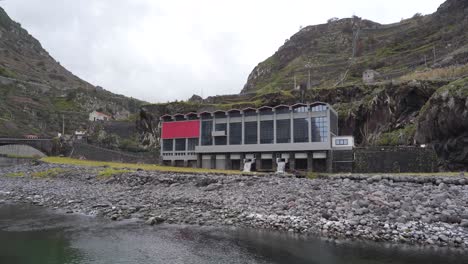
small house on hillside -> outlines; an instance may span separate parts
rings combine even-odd
[[[89,120],[92,121],[108,121],[112,119],[112,117],[111,116],[101,112],[99,112],[95,110],[89,114]]]
[[[364,83],[367,84],[372,84],[376,82],[380,76],[380,75],[381,74],[374,70],[369,69],[365,71],[364,70],[362,78]]]

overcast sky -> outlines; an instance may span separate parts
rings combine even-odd
[[[8,0],[0,2],[12,18],[18,22],[40,41],[45,49],[66,68],[83,79],[111,91],[151,102],[164,102],[176,99],[187,99],[193,94],[214,95],[239,93],[252,69],[260,62],[272,55],[282,44],[302,26],[325,23],[331,17],[345,18],[355,15],[381,23],[397,22],[418,12],[425,14],[433,13],[444,0],[281,0],[234,0],[230,1],[214,0]]]

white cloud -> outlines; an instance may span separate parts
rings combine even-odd
[[[195,93],[200,94],[203,89],[203,96],[239,93],[254,66],[271,55],[293,34],[302,26],[324,23],[331,17],[349,17],[354,14],[381,23],[397,22],[402,18],[410,17],[417,12],[425,14],[434,12],[444,0],[419,0],[415,1],[397,0],[327,0],[291,0],[287,1],[263,0],[249,1],[245,0],[231,1],[209,0],[190,1],[176,0],[167,1],[157,0],[12,0],[1,3],[13,19],[19,22],[42,43],[45,49],[64,66],[83,79],[112,91],[152,102],[162,102],[177,99],[186,99]]]

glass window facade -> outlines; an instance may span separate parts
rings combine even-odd
[[[242,142],[242,123],[238,122],[239,123],[230,123],[229,126],[230,131],[229,132],[229,144],[232,145],[240,145]]]
[[[304,142],[308,142],[309,140],[308,123],[308,119],[306,118],[298,118],[294,119],[294,141],[295,143]]]
[[[175,139],[175,150],[178,151],[185,151],[186,149],[186,139],[184,138],[180,139]]]
[[[187,150],[190,151],[194,151],[196,146],[198,145],[198,139],[196,138],[189,138],[188,141],[188,146]]]
[[[216,136],[215,139],[215,145],[227,145],[227,136]],[[215,131],[223,131],[227,132],[227,125],[226,123],[222,123],[220,124],[216,124],[215,127]]]
[[[290,119],[285,119],[283,120],[277,120],[276,123],[276,127],[277,143],[290,143],[291,141],[291,136]]]
[[[267,120],[269,121],[261,121],[260,124],[260,144],[270,144],[274,143],[274,124],[272,120]]]
[[[293,112],[296,113],[307,113],[308,111],[308,107],[306,106],[296,106],[298,107],[294,107]]]
[[[327,117],[323,116],[324,117],[313,117],[311,118],[312,136],[312,142],[327,142],[328,140],[328,126]]]
[[[201,145],[212,145],[213,142],[212,139],[213,122],[211,120],[209,121],[202,121],[201,124]]]
[[[335,139],[335,145],[348,145],[349,143],[348,144],[348,139]]]
[[[244,144],[257,144],[257,123],[256,121],[254,122],[245,122],[244,125],[245,125],[244,132],[245,140]]]
[[[326,111],[327,110],[327,106],[325,105],[314,105],[316,106],[312,106],[311,109],[312,112]]]
[[[163,151],[173,151],[173,139],[164,139],[163,142]]]

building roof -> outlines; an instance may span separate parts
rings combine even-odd
[[[92,111],[96,113],[96,115],[101,116],[105,116],[110,118],[111,116],[107,114],[100,112],[96,111]]]
[[[335,114],[336,112],[329,104],[324,102],[316,101],[317,102],[309,103],[298,103],[291,105],[287,105],[283,104],[275,106],[262,106],[258,108],[248,107],[241,109],[218,110],[212,111],[202,111],[197,113],[193,112],[186,113],[185,116],[191,115],[195,114],[199,116],[203,114],[207,114],[214,115],[214,114],[219,112],[229,114],[227,113],[233,112],[237,112],[237,111],[241,112],[246,111],[255,111],[267,109],[287,108],[293,108],[299,106],[307,106],[309,107],[319,105],[324,105],[328,106]],[[161,116],[160,119],[168,118],[174,118],[174,117],[183,115],[184,114],[178,113],[173,115],[166,114]]]

